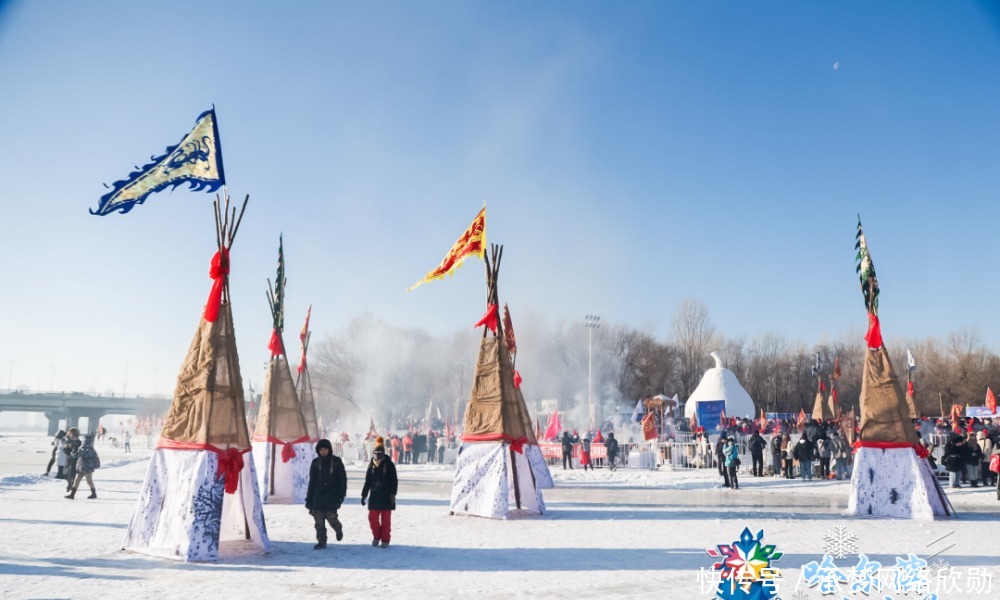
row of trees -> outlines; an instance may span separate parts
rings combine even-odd
[[[865,348],[859,331],[846,332],[839,340],[811,345],[772,333],[753,338],[723,336],[712,324],[704,303],[687,299],[676,311],[668,339],[658,339],[650,330],[617,323],[595,331],[593,338],[593,390],[605,416],[614,411],[630,411],[637,399],[661,393],[685,400],[694,390],[706,369],[713,365],[709,352],[717,349],[754,400],[758,410],[785,412],[811,411],[818,381],[813,372],[818,352],[820,360],[819,376],[829,383],[837,356],[842,374],[836,384],[839,398],[845,410],[858,404]],[[369,314],[354,318],[346,329],[315,344],[311,367],[321,412],[331,415],[357,410],[363,418],[390,419],[425,416],[429,405],[444,418],[460,423],[471,385],[481,332],[471,331],[436,336],[419,329],[391,325]],[[987,349],[976,329],[968,328],[939,339],[887,340],[896,369],[905,385],[907,347],[913,352],[919,368],[914,372],[919,410],[933,416],[953,404],[982,404],[986,388],[1000,383],[1000,357]],[[588,336],[582,322],[551,322],[539,314],[526,314],[514,323],[518,341],[518,368],[524,379],[522,389],[531,409],[542,399],[557,399],[560,410],[574,423],[586,424],[588,383]]]

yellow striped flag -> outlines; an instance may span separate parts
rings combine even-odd
[[[465,258],[470,256],[483,257],[486,244],[486,210],[484,206],[467,230],[461,235],[438,266],[423,278],[408,289],[410,291],[425,283],[438,279],[442,279],[446,274],[450,275],[461,266]]]

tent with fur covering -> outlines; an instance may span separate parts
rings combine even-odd
[[[216,202],[219,249],[212,261],[213,288],[179,375],[172,403],[165,420],[160,439],[152,455],[134,514],[129,524],[123,546],[125,550],[184,561],[217,561],[222,541],[242,545],[250,543],[264,552],[270,552],[270,543],[266,531],[246,422],[243,389],[228,290],[229,252],[239,224],[234,209],[230,219],[228,203],[222,215]]]
[[[502,519],[509,517],[511,507],[532,514],[543,514],[545,510],[539,481],[525,447],[533,434],[528,416],[515,388],[513,368],[497,313],[499,305],[496,285],[502,249],[494,245],[491,249],[493,257],[492,268],[488,256],[484,256],[487,274],[487,312],[478,325],[486,325],[481,343],[470,399],[465,412],[464,428],[450,504],[452,514],[463,514]]]
[[[855,453],[848,512],[860,516],[925,519],[932,519],[936,516],[952,516],[953,508],[927,462],[928,451],[922,445],[912,423],[912,409],[905,398],[883,342],[877,310],[879,290],[875,272],[859,219],[857,246],[861,284],[869,319],[860,403],[861,416],[858,440],[854,443]]]
[[[269,283],[268,297],[273,319],[273,327],[269,347],[271,353],[253,439],[254,459],[261,461],[260,486],[262,500],[266,503],[303,504],[306,498],[310,465],[316,455],[312,440],[315,433],[309,432],[296,389],[296,383],[292,376],[282,336],[284,319],[284,291],[286,283],[283,260],[283,245],[279,239],[279,256],[276,280],[272,290]]]

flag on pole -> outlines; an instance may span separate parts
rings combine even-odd
[[[638,422],[642,420],[644,410],[641,398],[637,403],[631,416],[631,420],[634,422]]]
[[[507,345],[508,353],[512,355],[516,353],[516,340],[508,307],[506,303],[504,305],[503,324],[505,341]]]
[[[909,348],[907,350],[907,356],[906,360],[907,366],[909,371],[912,371],[916,369],[916,364],[915,359]]]
[[[302,329],[300,332],[300,339],[302,351],[299,365],[297,371],[298,373],[302,373],[306,367],[308,339],[309,337],[309,323],[311,315],[311,304],[307,311],[307,315]]]
[[[89,212],[94,215],[104,216],[114,212],[127,213],[137,204],[141,204],[152,194],[168,188],[175,188],[184,183],[189,183],[191,191],[213,192],[226,183],[225,178],[216,116],[214,107],[198,116],[193,129],[177,145],[168,147],[163,155],[151,158],[151,162],[131,173],[126,179],[115,182],[108,193],[101,197],[98,208]]]
[[[817,351],[815,363],[811,370],[812,375],[815,376],[821,371],[821,366],[820,353]]]
[[[462,264],[465,259],[470,256],[483,257],[486,244],[486,210],[485,205],[477,215],[468,229],[464,231],[446,255],[437,268],[431,271],[422,279],[406,290],[411,291],[423,284],[434,280],[441,279],[446,275],[452,275]]]
[[[841,372],[839,356],[838,354],[835,358],[833,373],[833,377],[834,381],[838,380],[841,375]]]
[[[654,413],[650,412],[642,419],[642,427],[644,438],[647,441],[657,438],[657,434],[654,419]]]
[[[987,390],[985,405],[989,408],[991,414],[996,414],[997,408],[997,399],[989,386]]]
[[[797,419],[797,426],[804,426],[806,422],[806,415],[804,411],[804,409],[800,409],[800,412]]]
[[[556,409],[550,416],[542,439],[551,440],[558,438],[562,429],[561,420],[558,412]]]

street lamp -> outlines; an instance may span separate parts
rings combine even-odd
[[[593,400],[592,387],[592,335],[594,330],[600,328],[600,316],[587,314],[585,317],[585,324],[588,329],[588,404],[589,416],[591,423],[596,423],[596,412]]]

